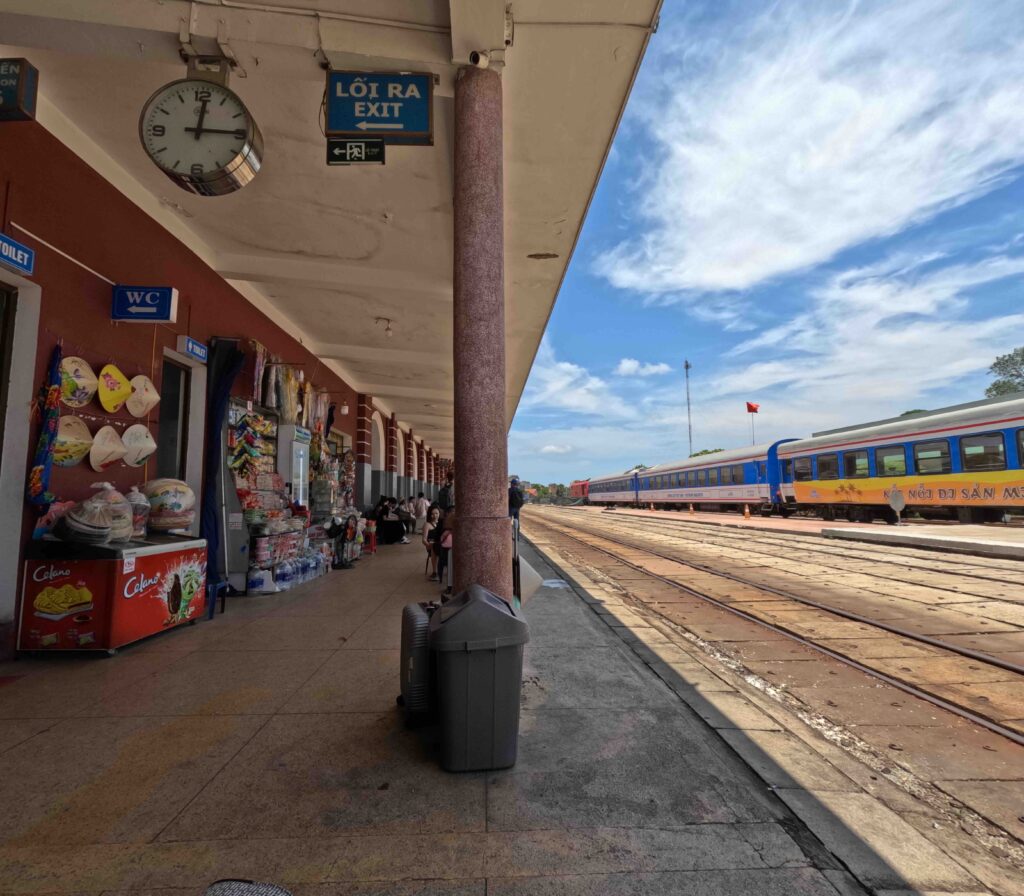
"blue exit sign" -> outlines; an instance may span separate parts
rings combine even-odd
[[[328,137],[379,138],[390,144],[408,144],[433,145],[433,74],[419,73],[329,71],[327,79],[326,132]]]
[[[38,71],[27,60],[19,58],[2,58],[0,62],[0,121],[35,120],[38,83]]]

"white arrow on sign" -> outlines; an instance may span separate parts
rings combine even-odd
[[[133,306],[126,309],[128,313],[141,314],[154,314],[158,313],[158,309],[153,307],[143,307]]]
[[[399,130],[404,129],[404,123],[372,123],[364,121],[360,121],[355,127],[362,130],[373,129],[394,129]]]

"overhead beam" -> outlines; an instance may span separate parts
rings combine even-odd
[[[431,401],[437,401],[449,404],[453,403],[453,393],[449,390],[440,390],[426,389],[414,387],[398,386],[390,384],[365,384],[363,391],[376,397],[416,398]]]
[[[343,291],[371,290],[377,293],[385,291],[398,291],[430,297],[435,300],[451,303],[452,299],[452,285],[449,277],[431,279],[418,272],[341,262],[319,261],[286,255],[219,253],[214,260],[214,268],[224,279],[266,284],[294,285],[323,289],[337,289]]]
[[[470,56],[474,51],[489,53],[502,60],[505,48],[505,0],[449,0],[449,11],[451,26],[451,61],[460,66],[470,62]]]
[[[401,363],[424,364],[440,369],[451,370],[452,364],[450,356],[433,352],[423,352],[404,349],[381,348],[365,345],[313,343],[307,345],[310,351],[322,358],[346,361],[390,361]]]

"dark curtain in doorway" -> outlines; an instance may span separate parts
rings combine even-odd
[[[222,528],[222,510],[220,495],[220,484],[224,471],[224,453],[226,448],[222,443],[222,435],[231,389],[242,367],[246,355],[238,348],[239,340],[214,338],[211,342],[208,364],[206,438],[200,534],[207,542],[207,580],[209,584],[219,584],[222,580],[220,565],[220,548]]]

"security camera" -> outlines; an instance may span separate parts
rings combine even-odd
[[[490,58],[488,51],[472,51],[469,55],[469,61],[471,65],[483,69],[489,68]]]

